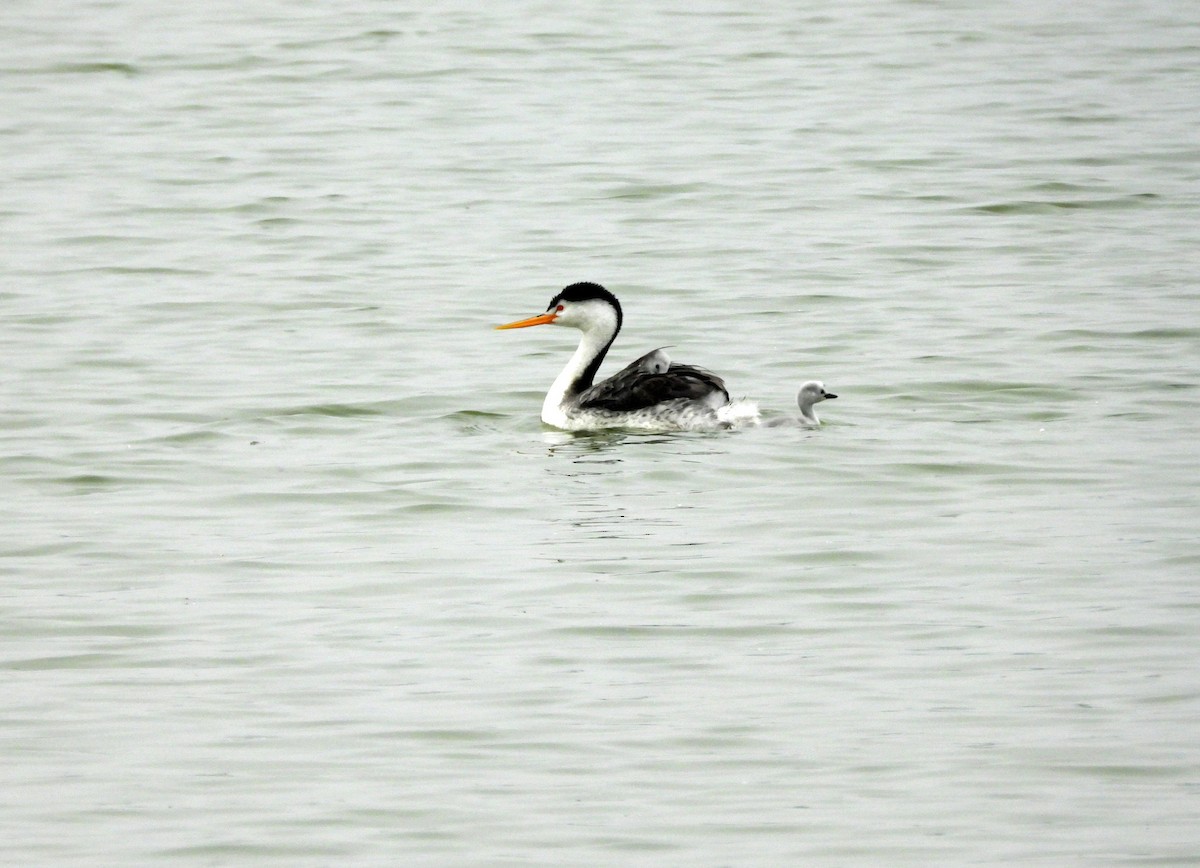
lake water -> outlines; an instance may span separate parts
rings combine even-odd
[[[11,865],[1193,865],[1200,862],[1200,290],[1200,22],[1191,3],[920,2],[619,4],[444,3],[409,12],[389,2],[12,2],[0,8],[0,135],[6,172],[1,210],[0,661],[0,854]],[[821,405],[821,430],[782,426],[716,434],[567,436],[540,425],[540,399],[575,344],[568,330],[492,331],[493,325],[540,312],[559,287],[598,280],[622,298],[627,320],[606,371],[654,347],[716,371],[774,420],[791,415],[799,383],[818,377],[842,397]]]

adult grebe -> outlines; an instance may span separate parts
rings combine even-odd
[[[496,327],[503,330],[547,324],[577,328],[583,333],[577,349],[546,395],[541,416],[544,423],[566,430],[629,428],[648,430],[683,430],[729,427],[742,421],[757,421],[757,409],[741,402],[732,405],[723,380],[699,367],[673,363],[662,349],[652,351],[602,382],[593,384],[598,371],[623,322],[622,308],[614,295],[596,283],[582,282],[567,286],[552,299],[545,313]]]

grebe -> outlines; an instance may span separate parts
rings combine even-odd
[[[814,404],[830,399],[836,399],[838,395],[826,391],[824,384],[820,381],[809,381],[802,384],[797,397],[802,422],[811,426],[820,426],[820,421],[813,408]]]
[[[821,423],[814,410],[813,405],[822,401],[830,399],[837,399],[837,395],[827,391],[821,381],[809,381],[803,383],[797,397],[797,402],[801,412],[800,418],[784,417],[775,418],[763,423],[768,427],[781,427],[794,426],[798,423],[803,427],[819,427]]]
[[[549,324],[577,328],[583,333],[577,349],[551,387],[543,403],[541,418],[546,424],[572,431],[608,428],[630,428],[648,430],[691,430],[729,427],[740,422],[757,422],[757,408],[742,402],[731,403],[723,379],[701,368],[672,362],[662,348],[650,352],[607,379],[594,384],[595,377],[623,322],[622,308],[614,295],[598,284],[583,281],[566,287],[552,299],[545,313],[496,327],[503,330]]]

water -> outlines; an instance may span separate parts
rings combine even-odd
[[[0,660],[4,668],[0,840],[11,864],[798,864],[1195,864],[1200,858],[1200,605],[1195,484],[1200,343],[1197,316],[1199,26],[1186,3],[706,5],[672,9],[464,4],[404,12],[387,3],[7,4],[3,9],[2,383]],[[542,395],[574,344],[559,330],[494,333],[490,326],[540,311],[558,287],[584,278],[608,284],[627,307],[614,365],[668,343],[672,357],[712,368],[779,419],[804,379],[821,378],[837,393],[818,432],[782,426],[727,434],[556,436],[537,421]]]

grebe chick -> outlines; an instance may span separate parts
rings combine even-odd
[[[827,391],[822,381],[809,381],[802,384],[798,394],[797,400],[801,415],[801,421],[805,424],[812,426],[820,426],[820,421],[814,409],[815,404],[825,400],[836,399],[838,395]]]

